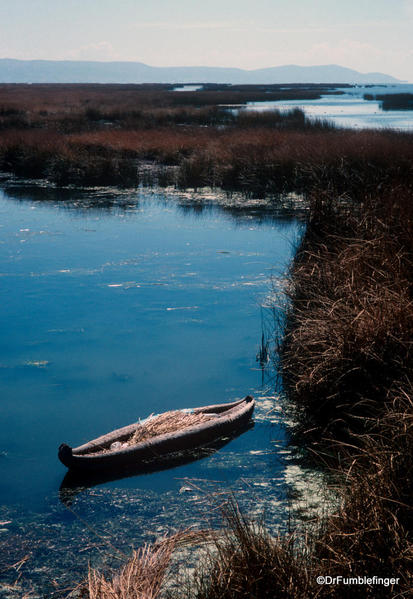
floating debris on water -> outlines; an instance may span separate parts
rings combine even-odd
[[[167,311],[187,310],[197,310],[198,308],[198,306],[186,306],[182,307],[167,307],[166,310]]]

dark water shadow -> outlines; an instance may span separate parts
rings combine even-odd
[[[138,466],[127,466],[104,472],[94,473],[86,473],[71,471],[69,470],[64,477],[59,489],[59,498],[62,504],[70,506],[77,495],[83,491],[96,486],[123,479],[146,474],[150,474],[165,470],[174,468],[188,464],[208,457],[215,453],[236,438],[254,427],[254,421],[251,420],[244,425],[238,428],[231,434],[216,440],[205,446],[193,450],[172,454],[156,461],[148,461]]]

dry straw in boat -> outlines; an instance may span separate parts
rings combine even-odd
[[[198,413],[190,413],[178,410],[150,417],[137,428],[135,432],[128,441],[128,445],[133,445],[142,442],[159,435],[176,432],[190,427],[195,426],[214,418],[212,414]]]

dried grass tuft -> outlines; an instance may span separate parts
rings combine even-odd
[[[224,528],[220,535],[215,534],[213,548],[209,549],[200,567],[195,573],[195,580],[185,596],[189,599],[271,599],[276,598],[301,599],[308,596],[311,583],[305,557],[298,549],[297,539],[294,535],[273,538],[263,526],[248,520],[240,511],[235,501],[229,500],[223,507]]]
[[[89,599],[157,599],[162,592],[171,563],[172,557],[175,550],[181,547],[207,541],[209,537],[209,531],[194,531],[186,530],[165,538],[152,545],[148,544],[133,552],[132,556],[126,563],[119,572],[112,574],[112,576],[103,574],[96,569],[90,568],[86,587]]]

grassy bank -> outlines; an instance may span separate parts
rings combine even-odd
[[[322,533],[316,535],[313,559],[324,575],[363,575],[375,573],[401,579],[394,589],[355,587],[324,590],[322,596],[407,596],[412,589],[413,553],[412,532],[413,516],[411,490],[413,486],[413,355],[412,350],[413,328],[413,196],[411,181],[406,180],[404,186],[384,188],[378,193],[365,195],[361,200],[355,201],[326,193],[315,194],[312,201],[310,222],[291,271],[291,308],[283,351],[284,379],[297,425],[296,439],[314,452],[316,459],[325,461],[342,475],[345,485],[341,510],[324,524]]]

